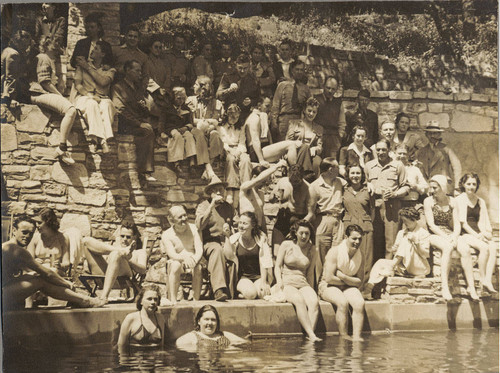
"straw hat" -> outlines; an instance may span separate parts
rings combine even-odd
[[[210,181],[208,185],[205,187],[204,191],[207,196],[210,196],[211,192],[212,189],[216,186],[223,186],[225,189],[227,185],[227,183],[221,181],[219,177],[216,174]]]
[[[427,132],[444,132],[444,130],[439,126],[439,122],[435,120],[432,120],[428,122],[426,127],[424,130]]]

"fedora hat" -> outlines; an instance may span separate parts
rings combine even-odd
[[[210,181],[208,185],[205,187],[204,191],[207,196],[210,196],[211,192],[211,189],[217,186],[222,186],[225,188],[227,184],[227,183],[221,181],[219,177],[216,174]]]
[[[432,121],[427,122],[426,128],[424,130],[427,132],[444,132],[444,130],[439,126],[439,122],[435,120],[430,120]]]

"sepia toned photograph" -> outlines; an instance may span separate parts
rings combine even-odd
[[[498,2],[494,0],[359,1],[319,2],[149,2],[1,3],[1,202],[2,252],[1,259],[2,371],[7,373],[58,372],[499,372],[499,259]]]

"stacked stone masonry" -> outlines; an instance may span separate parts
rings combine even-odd
[[[61,219],[62,228],[73,226],[80,228],[83,234],[106,240],[110,239],[122,217],[131,216],[139,227],[141,233],[148,235],[150,248],[158,250],[160,233],[168,227],[166,212],[169,205],[176,202],[185,204],[192,220],[197,205],[203,198],[203,192],[206,182],[199,178],[184,179],[179,177],[166,166],[166,148],[156,148],[155,153],[156,163],[154,177],[159,181],[141,186],[135,164],[135,147],[132,136],[116,136],[109,154],[91,154],[82,126],[77,120],[69,140],[71,153],[76,162],[74,166],[61,165],[55,158],[55,148],[58,144],[60,118],[33,105],[21,106],[21,113],[17,120],[10,111],[2,107],[1,142],[2,171],[7,181],[8,201],[2,201],[2,215],[7,216],[21,214],[35,215],[42,207],[48,206],[55,209]],[[437,119],[445,128],[444,139],[456,152],[462,162],[463,170],[477,172],[482,181],[479,195],[487,200],[492,223],[498,227],[498,127],[497,96],[463,94],[447,95],[417,92],[379,92],[374,94],[370,108],[378,113],[380,122],[387,118],[393,118],[399,111],[405,111],[411,116],[412,130],[420,130],[428,120]],[[429,288],[405,286],[409,292],[396,294],[394,292],[406,290],[389,282],[387,296],[395,300],[408,301],[410,296],[417,302],[425,300],[432,301],[440,295],[438,289],[431,295]],[[151,267],[146,280],[165,283],[164,262],[160,261]],[[278,208],[277,203],[270,203],[266,197],[265,211],[270,229],[274,223]],[[464,293],[462,275],[457,258],[452,268],[452,278],[457,278],[458,283],[456,293]],[[357,91],[344,91],[347,109],[354,105]],[[425,279],[434,287],[439,288],[439,283],[432,279]],[[222,178],[224,169],[218,164],[216,171]],[[435,276],[439,277],[439,267],[435,267]],[[413,288],[421,290],[412,293]]]

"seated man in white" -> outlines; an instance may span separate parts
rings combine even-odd
[[[203,244],[196,225],[188,222],[187,212],[184,206],[180,205],[173,205],[168,211],[168,217],[171,227],[162,233],[160,245],[162,252],[168,256],[167,273],[168,299],[174,304],[177,302],[177,295],[180,283],[180,277],[181,273],[192,272],[193,290],[193,298],[199,301],[202,281],[202,268],[200,262],[203,252]]]
[[[117,231],[116,238],[112,245],[91,237],[86,237],[83,239],[85,256],[87,260],[90,270],[93,275],[104,275],[105,277],[103,289],[100,298],[107,303],[109,294],[118,276],[125,276],[132,277],[134,273],[145,274],[147,265],[147,253],[145,248],[142,248],[142,243],[139,232],[133,221],[129,220],[123,220]],[[107,256],[106,260],[103,256]]]
[[[430,273],[430,266],[428,262],[430,245],[429,239],[430,235],[428,231],[419,225],[420,214],[414,207],[407,207],[399,210],[399,217],[403,224],[403,229],[398,232],[395,243],[393,247],[394,259],[379,259],[374,265],[370,273],[370,277],[363,294],[366,299],[371,299],[371,292],[375,284],[379,283],[386,277],[397,275],[417,277],[423,277]]]

